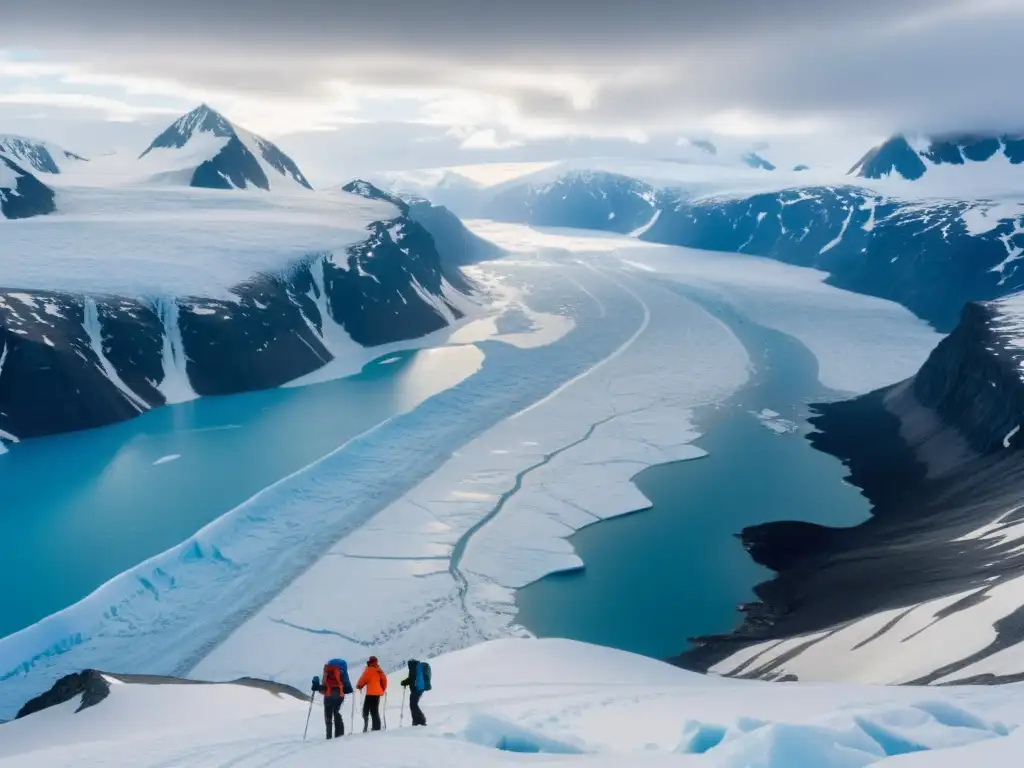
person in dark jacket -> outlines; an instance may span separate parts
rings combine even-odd
[[[419,703],[425,689],[423,677],[420,673],[420,661],[411,658],[408,662],[408,677],[401,682],[402,687],[408,687],[410,691],[410,709],[413,726],[426,726],[427,722]]]
[[[341,712],[345,694],[352,693],[352,688],[348,673],[347,662],[342,659],[331,659],[324,666],[322,679],[314,678],[313,683],[313,691],[323,694],[324,712],[327,739],[332,739],[332,725],[334,737],[340,737],[344,735],[344,725]]]

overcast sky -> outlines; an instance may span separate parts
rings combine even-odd
[[[153,132],[203,100],[243,125],[277,140],[293,154],[341,164],[411,167],[497,159],[541,159],[590,153],[664,154],[680,136],[727,136],[779,146],[820,146],[903,130],[1024,129],[1024,100],[1017,95],[1024,64],[1024,0],[618,0],[514,0],[255,0],[224,2],[213,0],[44,0],[4,5],[0,34],[0,131],[38,134],[86,152],[147,142]]]

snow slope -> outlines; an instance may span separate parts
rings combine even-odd
[[[429,726],[409,728],[394,672],[386,712],[389,729],[381,733],[347,735],[340,743],[324,741],[319,701],[310,719],[308,739],[302,739],[309,704],[254,688],[236,686],[112,684],[108,698],[76,715],[74,700],[0,727],[0,766],[198,766],[301,766],[339,759],[351,766],[447,768],[536,765],[608,768],[615,766],[707,766],[711,768],[859,768],[863,766],[1016,766],[1023,743],[1018,726],[1024,717],[1019,687],[928,689],[774,684],[705,678],[635,655],[564,640],[502,640],[432,659],[434,689],[422,699]],[[307,659],[308,675],[318,672],[321,658]],[[353,724],[349,700],[342,707],[347,729]],[[402,662],[385,658],[390,670]]]

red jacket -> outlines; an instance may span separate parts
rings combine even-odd
[[[381,696],[387,691],[387,677],[377,664],[371,664],[366,667],[357,684],[357,689],[361,690],[366,688],[366,695],[377,696]]]

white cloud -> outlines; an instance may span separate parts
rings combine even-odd
[[[511,139],[502,140],[498,138],[497,133],[494,129],[490,128],[473,132],[460,144],[460,148],[465,149],[505,149],[514,147],[523,146],[523,142]]]
[[[176,108],[143,106],[112,98],[82,93],[23,91],[19,92],[7,93],[0,92],[0,104],[34,106],[48,106],[65,108],[93,110],[103,113],[109,118],[128,119],[144,115],[162,114],[173,115],[179,112]]]

